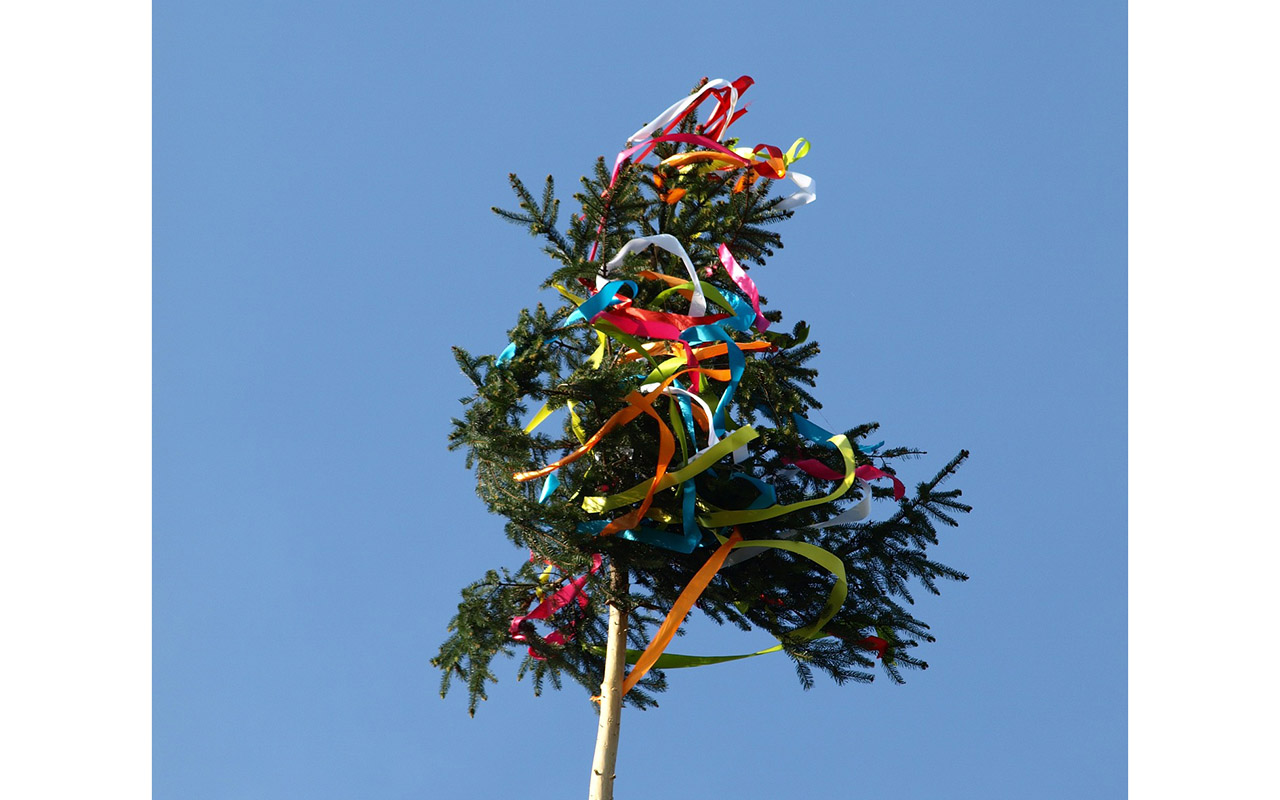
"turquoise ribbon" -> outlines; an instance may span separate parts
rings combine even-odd
[[[832,433],[819,426],[797,413],[793,413],[792,416],[799,433],[814,443],[835,450],[837,446],[830,441],[834,436]],[[872,446],[857,445],[857,449],[864,454],[872,453],[884,445],[884,440]]]
[[[631,286],[633,296],[638,293],[638,286],[634,281],[626,280],[608,282],[595,294],[577,306],[565,320],[564,328],[578,321],[589,321],[610,305],[622,300],[616,296],[623,286]],[[514,341],[504,349],[495,362],[498,366],[504,364],[516,355],[517,350]]]
[[[713,415],[713,424],[718,436],[725,436],[727,409],[745,368],[745,357],[732,338],[723,328],[717,325],[702,325],[689,328],[681,334],[681,339],[690,343],[720,341],[726,342],[730,371],[730,379],[717,405]]]
[[[546,477],[538,499],[538,504],[543,504],[561,483],[557,470],[550,473]]]

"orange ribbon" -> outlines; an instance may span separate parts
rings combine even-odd
[[[650,506],[659,483],[666,472],[675,451],[675,440],[672,432],[652,406],[654,401],[661,390],[650,395],[641,395],[635,392],[630,393],[627,398],[629,403],[639,407],[641,411],[654,418],[658,425],[660,438],[658,463],[654,480],[641,503],[637,508],[613,520],[598,535],[605,536],[636,527]],[[664,382],[663,388],[670,383],[671,379]]]
[[[714,357],[727,354],[728,343],[720,342],[698,347],[693,350],[694,357],[698,359]],[[668,341],[646,343],[645,350],[650,356],[663,355],[674,355]],[[740,351],[773,350],[775,346],[765,341],[735,342]],[[645,357],[643,354],[633,351],[629,351],[621,357],[623,362],[637,361]]]
[[[637,508],[611,521],[598,535],[609,535],[636,527],[652,505],[653,498],[675,452],[675,438],[670,429],[653,408],[653,404],[676,378],[688,373],[708,372],[700,368],[688,368],[675,373],[664,380],[652,391],[646,394],[631,392],[626,396],[627,407],[617,412],[607,420],[603,426],[576,450],[538,470],[517,473],[512,477],[518,482],[525,482],[544,476],[569,463],[576,461],[592,449],[611,431],[630,422],[643,413],[653,417],[658,424],[660,438],[657,470],[645,496]]]
[[[650,670],[669,644],[694,605],[721,567],[734,545],[743,539],[736,527],[732,534],[712,555],[694,576],[679,596],[659,628],[625,680],[622,689],[623,697]]]

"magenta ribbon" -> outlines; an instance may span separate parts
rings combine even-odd
[[[527,638],[519,631],[521,624],[527,620],[545,620],[561,609],[576,601],[580,607],[586,607],[590,600],[583,589],[592,574],[596,573],[602,565],[602,558],[600,554],[594,554],[592,558],[592,567],[590,572],[578,577],[563,586],[553,594],[545,599],[532,611],[524,615],[513,617],[509,629],[510,637],[515,641],[528,642]],[[571,630],[567,635],[558,629],[543,639],[551,644],[564,645],[573,635]],[[543,656],[538,655],[531,646],[528,653],[535,659],[543,660]]]
[[[606,321],[626,333],[631,335],[663,340],[679,340],[683,331],[691,327],[710,324],[731,317],[727,314],[717,314],[700,317],[689,317],[659,312],[651,312],[644,314],[630,313],[625,309],[620,312],[604,311],[595,317],[593,321]]]
[[[736,285],[746,293],[751,301],[752,307],[756,314],[755,324],[758,331],[763,332],[768,329],[769,323],[762,314],[759,303],[759,293],[756,285],[747,273],[736,261],[725,244],[719,244],[717,250],[721,262]]]
[[[780,460],[785,464],[796,467],[813,477],[825,480],[839,481],[844,479],[845,475],[816,459],[794,459],[785,457]],[[871,465],[859,465],[855,471],[855,476],[867,481],[888,478],[894,483],[894,500],[900,500],[905,494],[905,485],[895,476]]]

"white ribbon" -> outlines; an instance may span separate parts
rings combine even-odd
[[[696,402],[705,412],[708,423],[708,435],[707,446],[696,451],[694,457],[719,443],[720,439],[711,423],[713,415],[709,406],[699,395],[676,386],[669,386],[664,389],[664,393],[671,396],[681,396]]]
[[[681,259],[687,270],[693,285],[693,294],[689,308],[689,316],[698,317],[706,313],[706,301],[699,278],[690,258],[678,240],[671,234],[657,234],[652,236],[634,238],[623,245],[610,261],[606,265],[606,269],[610,269],[621,264],[626,255],[643,250],[650,246],[656,246],[677,256]],[[598,275],[596,281],[598,290],[608,280]]]
[[[862,492],[861,502],[823,522],[803,527],[805,529],[819,529],[856,522],[868,517],[871,509],[871,487],[867,482],[859,478],[855,482]],[[727,557],[723,565],[725,567],[732,566],[771,548],[761,547],[737,548]],[[801,529],[793,529],[778,534],[776,538],[783,539],[788,539],[795,536]]]
[[[786,175],[800,188],[779,203],[774,209],[781,211],[797,208],[812,202],[816,199],[816,183],[811,177],[789,170]]]
[[[690,95],[678,101],[670,106],[656,118],[644,126],[631,136],[629,140],[637,142],[647,138],[660,129],[664,128],[683,113],[693,104],[699,101],[709,90],[725,87],[730,87],[730,102],[727,116],[731,119],[738,99],[738,93],[731,83],[723,79],[714,79],[705,84],[696,94]]]

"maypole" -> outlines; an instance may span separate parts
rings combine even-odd
[[[612,798],[622,705],[650,708],[666,685],[664,671],[781,653],[790,658],[805,689],[818,669],[839,682],[870,682],[875,665],[897,683],[903,670],[928,666],[910,651],[933,636],[901,603],[911,579],[936,592],[936,580],[967,577],[926,557],[941,525],[968,511],[957,491],[938,488],[968,455],[963,450],[909,496],[894,464],[921,451],[866,442],[874,422],[833,433],[811,421],[818,349],[803,321],[784,333],[751,274],[782,246],[773,227],[816,199],[815,181],[794,169],[811,147],[802,137],[785,150],[771,144],[742,145],[728,130],[746,113],[739,100],[754,81],[706,80],[633,134],[611,163],[600,159],[577,196],[582,208],[563,229],[551,177],[538,199],[512,174],[520,211],[494,211],[541,239],[555,266],[542,286],[554,290],[561,306],[523,311],[499,356],[475,356],[455,347],[457,363],[475,388],[450,436],[450,447],[464,449],[488,510],[507,518],[507,537],[530,554],[522,566],[491,571],[467,588],[435,664],[443,670],[442,695],[455,679],[467,683],[471,713],[484,698],[494,655],[526,649],[517,677],[531,677],[535,692],[568,678],[588,689],[600,712],[590,791],[592,800]],[[666,652],[679,627],[696,608],[713,619],[772,634],[774,644],[737,655],[693,655]]]

